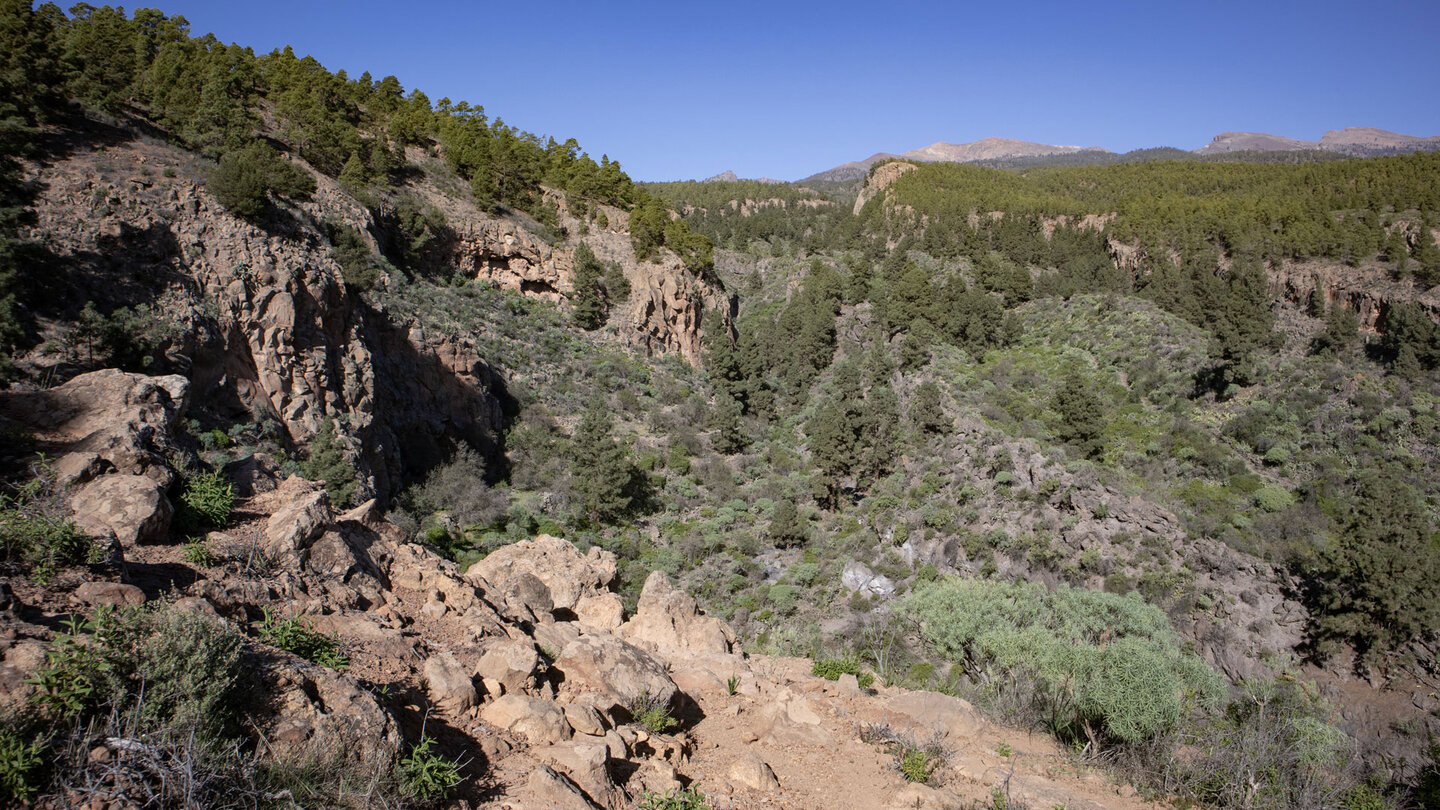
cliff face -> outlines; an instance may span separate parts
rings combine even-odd
[[[62,286],[72,312],[88,299],[103,313],[121,304],[147,306],[171,327],[167,366],[190,377],[195,404],[233,418],[273,418],[292,442],[303,445],[331,418],[369,477],[373,492],[391,493],[403,477],[434,464],[457,437],[495,455],[508,406],[503,377],[464,337],[434,335],[373,308],[348,289],[320,223],[341,223],[368,235],[374,226],[369,212],[323,175],[313,199],[257,225],[225,212],[197,178],[204,172],[194,155],[155,142],[110,132],[103,143],[87,143],[34,168],[32,179],[41,188],[31,233],[67,272]],[[621,211],[610,209],[610,228],[586,236],[602,259],[619,261],[635,292],[611,325],[622,338],[653,352],[677,352],[693,363],[700,362],[700,322],[707,307],[730,313],[725,294],[687,271],[669,253],[658,263],[636,263]],[[481,216],[466,200],[449,202],[449,221],[458,236],[443,259],[457,273],[566,307],[575,239],[552,247],[513,221]],[[29,359],[36,366],[64,367],[66,358],[43,349]],[[565,213],[563,224],[576,234],[582,223]],[[49,325],[57,338],[68,328],[59,322]]]

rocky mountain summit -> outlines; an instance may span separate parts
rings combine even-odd
[[[1108,151],[1100,147],[1061,146],[996,137],[991,137],[967,143],[957,144],[938,142],[900,154],[881,152],[859,161],[850,162],[810,176],[797,182],[801,183],[817,181],[848,181],[864,177],[872,165],[883,161],[897,159],[924,162],[945,162],[964,163],[1005,158]]]
[[[1409,136],[1374,128],[1352,127],[1327,132],[1317,141],[1309,141],[1264,133],[1226,132],[1216,135],[1210,143],[1194,152],[1204,155],[1241,151],[1289,151],[1316,150],[1334,152],[1360,157],[1434,150],[1440,149],[1440,136],[1426,137]]]
[[[165,488],[189,391],[184,381],[101,370],[46,393],[0,395],[5,419],[29,424],[54,455],[54,468],[89,494],[72,501],[75,519],[111,542],[108,559],[44,582],[11,580],[0,626],[0,703],[21,707],[43,689],[35,674],[55,662],[45,651],[61,617],[142,606],[246,635],[242,656],[254,686],[241,710],[272,761],[322,759],[339,768],[386,771],[419,733],[433,738],[464,765],[459,807],[624,809],[643,796],[697,787],[717,809],[766,805],[785,808],[963,807],[992,798],[1075,808],[1140,808],[1132,789],[1077,766],[1049,740],[990,724],[963,700],[935,693],[863,684],[852,674],[833,681],[814,676],[809,660],[748,656],[726,623],[706,615],[662,573],[651,574],[632,612],[614,591],[616,556],[543,534],[505,547],[463,570],[411,541],[370,503],[338,513],[324,488],[296,476],[283,477],[265,457],[236,460],[229,473],[241,493],[232,519],[203,539],[211,553],[198,560],[169,540],[172,509]],[[98,807],[127,805],[154,765],[151,744],[111,737],[100,739],[60,801]],[[309,660],[286,651],[278,636],[255,632],[282,616],[330,639],[339,658]],[[907,782],[889,749],[898,741],[923,741],[935,753],[923,780]]]

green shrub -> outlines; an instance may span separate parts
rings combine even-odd
[[[642,794],[637,805],[640,810],[709,810],[710,806],[707,802],[703,793],[697,788],[692,787],[684,790],[673,791],[663,795],[648,790]]]
[[[1279,512],[1294,504],[1294,497],[1289,490],[1282,486],[1276,485],[1266,485],[1257,490],[1254,495],[1256,505],[1267,512]]]
[[[445,758],[432,749],[436,741],[428,736],[422,736],[406,756],[400,759],[397,765],[402,793],[425,803],[441,799],[453,788],[462,781],[459,762]]]
[[[216,562],[204,537],[196,537],[185,543],[183,547],[183,557],[187,563],[203,567],[209,567]]]
[[[627,707],[634,721],[653,733],[663,733],[678,725],[678,721],[671,716],[668,706],[656,696],[648,693],[643,693]]]
[[[27,743],[15,730],[0,730],[0,798],[17,804],[35,794],[39,788],[39,776],[46,759],[45,754],[47,746],[38,740]]]
[[[262,638],[276,647],[318,664],[341,671],[349,665],[348,657],[341,653],[338,639],[316,631],[309,623],[298,617],[274,617],[267,608],[264,612],[260,633]]]
[[[244,147],[227,152],[209,177],[207,188],[226,209],[243,218],[254,219],[265,213],[271,206],[271,195],[307,200],[317,187],[314,179],[301,168],[284,160],[270,147],[258,140]]]
[[[1036,718],[1062,737],[1138,742],[1178,725],[1194,706],[1211,705],[1224,695],[1224,681],[1196,657],[1182,651],[1177,636],[1160,610],[1135,598],[1064,587],[1050,593],[1041,585],[953,580],[921,585],[901,603],[901,610],[920,621],[922,637],[941,655],[962,666],[971,680],[997,691],[1009,691],[1013,704],[1030,706]]]
[[[831,657],[816,659],[812,664],[812,674],[830,681],[837,681],[842,674],[856,675],[860,688],[868,688],[874,684],[874,674],[862,670],[860,661],[851,655],[843,657]]]
[[[53,474],[43,457],[34,467],[35,477],[21,486],[12,497],[0,492],[0,560],[23,562],[32,566],[34,577],[43,581],[59,568],[97,560],[102,551],[66,517],[68,510],[53,489]]]
[[[194,476],[188,480],[176,514],[177,527],[187,532],[205,528],[222,528],[228,520],[235,500],[234,489],[217,470]]]
[[[195,730],[205,739],[220,737],[231,717],[240,667],[241,637],[237,632],[200,614],[174,609],[141,614],[131,633],[128,645],[135,664],[131,679],[135,686],[138,716],[152,729],[169,726]]]

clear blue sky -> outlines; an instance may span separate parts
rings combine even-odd
[[[1373,126],[1413,135],[1440,135],[1440,4],[1437,0],[1134,2],[824,2],[504,2],[313,2],[309,0],[156,0],[148,4],[189,18],[193,30],[266,51],[287,44],[334,69],[397,76],[406,87],[483,105],[489,114],[530,132],[577,140],[595,159],[605,152],[639,180],[699,179],[731,168],[742,176],[794,179],[881,151],[901,152],[939,141],[958,143],[994,136],[1125,150],[1150,146],[1200,147],[1221,130],[1258,131],[1314,140],[1333,127]]]

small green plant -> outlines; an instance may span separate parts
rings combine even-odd
[[[196,537],[185,543],[183,547],[183,558],[190,564],[203,567],[211,567],[214,563],[214,556],[211,552],[205,539],[201,537]]]
[[[730,696],[735,696],[738,692],[738,688],[740,683],[740,679],[738,675],[732,674],[727,680],[726,684],[727,688],[727,694]]]
[[[84,642],[79,635],[85,630],[97,631],[107,628],[111,620],[109,611],[101,611],[94,620],[87,622],[72,616],[66,622],[66,632],[57,636],[45,655],[45,661],[26,683],[37,687],[29,699],[47,713],[60,718],[78,717],[97,703],[103,694],[105,680],[114,670],[101,645]]]
[[[33,795],[38,789],[38,776],[45,761],[45,744],[38,740],[26,743],[15,730],[7,729],[0,732],[0,799],[16,802],[22,801]]]
[[[228,519],[235,500],[234,488],[217,472],[213,471],[194,476],[188,481],[177,512],[176,521],[178,526],[185,531],[209,527],[222,527]]]
[[[696,788],[692,787],[687,789],[674,791],[662,795],[652,791],[647,791],[641,795],[638,805],[639,810],[710,810],[710,806],[707,802],[703,793]]]
[[[433,737],[423,736],[397,764],[402,793],[423,802],[441,799],[463,779],[460,772],[461,765],[458,761],[449,759],[432,750],[436,742]]]
[[[906,780],[913,783],[926,783],[930,777],[931,764],[929,754],[922,748],[907,748],[899,755],[899,769]]]
[[[1014,752],[1012,747],[1007,742],[1001,742],[996,749],[996,753],[1003,758],[1008,759]]]
[[[0,560],[17,560],[32,565],[32,576],[43,583],[59,568],[98,560],[102,551],[69,520],[64,516],[68,511],[61,502],[54,485],[54,474],[46,458],[41,454],[32,466],[33,478],[18,488],[14,495],[0,494]]]
[[[852,656],[832,657],[817,659],[812,663],[812,674],[830,681],[837,681],[842,674],[852,674],[856,676],[860,688],[867,689],[874,685],[874,674],[862,670],[860,662]]]
[[[316,631],[309,623],[298,617],[275,617],[266,608],[260,629],[261,637],[276,647],[326,667],[343,671],[349,664],[348,657],[341,653],[338,639]]]
[[[652,733],[664,733],[679,723],[671,716],[668,706],[656,696],[643,691],[640,696],[633,701],[629,708],[630,713],[636,722]]]

